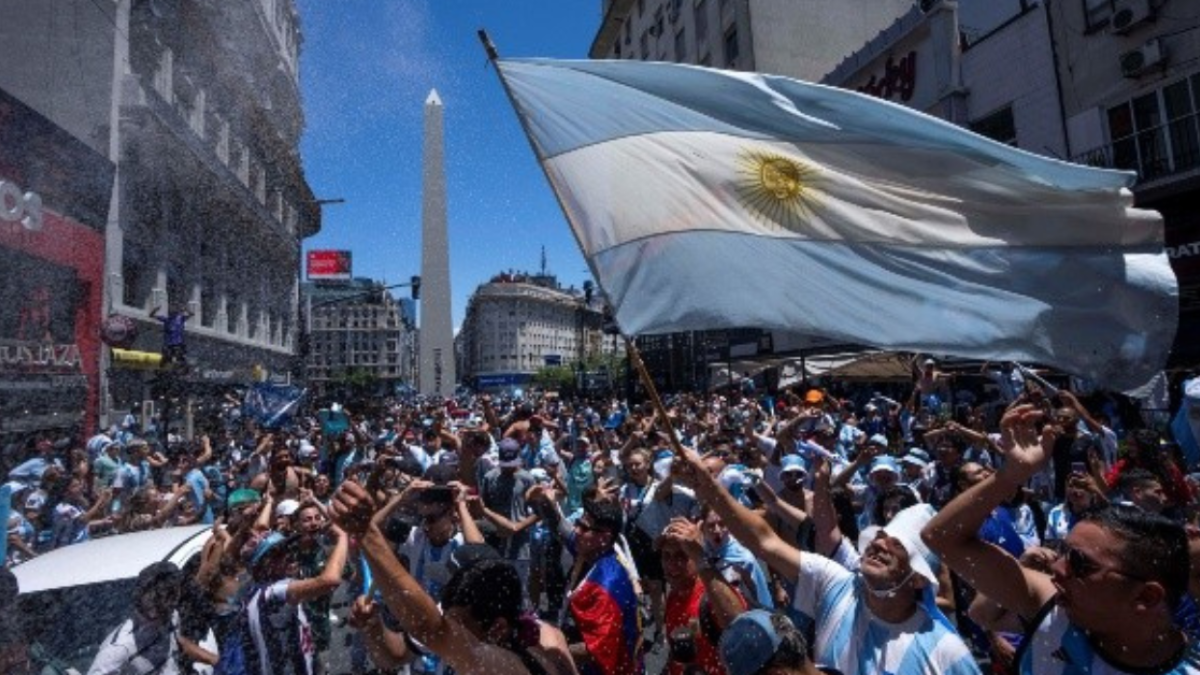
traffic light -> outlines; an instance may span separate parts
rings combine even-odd
[[[411,296],[413,300],[419,300],[420,296],[421,277],[418,275],[413,275],[410,280],[411,282]]]

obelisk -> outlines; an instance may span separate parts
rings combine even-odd
[[[424,114],[422,233],[422,268],[419,340],[419,393],[452,397],[456,386],[455,358],[451,306],[443,136],[443,105],[435,89],[431,91],[425,103]]]

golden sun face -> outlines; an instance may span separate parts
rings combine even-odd
[[[738,158],[739,165],[737,187],[738,197],[744,206],[763,221],[790,230],[797,230],[807,215],[815,195],[811,183],[817,172],[815,168],[806,165],[797,159],[773,152],[760,150],[745,150]]]

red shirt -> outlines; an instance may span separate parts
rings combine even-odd
[[[668,639],[674,631],[690,625],[694,629],[697,652],[696,663],[709,675],[725,675],[725,670],[720,661],[717,646],[708,641],[699,627],[699,619],[701,603],[705,596],[705,589],[702,581],[696,576],[691,589],[677,589],[672,587],[666,596],[665,613],[665,628]],[[668,660],[668,675],[683,675],[683,665]],[[741,605],[745,608],[744,600]]]

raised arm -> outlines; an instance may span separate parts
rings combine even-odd
[[[287,589],[287,599],[290,604],[297,604],[314,600],[332,594],[342,582],[342,573],[347,561],[349,536],[340,527],[333,525],[330,529],[336,538],[336,543],[320,575],[312,578],[291,581]]]
[[[685,449],[683,457],[677,457],[671,467],[683,481],[694,486],[698,499],[711,507],[722,519],[732,535],[771,567],[786,578],[795,580],[799,573],[801,552],[783,541],[764,519],[739,503],[708,474],[701,462],[701,458],[694,450]]]
[[[360,547],[374,574],[374,581],[392,615],[406,632],[443,658],[456,671],[466,673],[481,672],[486,668],[494,675],[516,675],[522,672],[494,649],[481,642],[462,624],[443,615],[436,602],[403,566],[393,552],[390,544],[373,520],[375,505],[374,500],[362,486],[348,481],[340,487],[331,506],[334,520],[359,536]]]
[[[1040,436],[1033,425],[1045,414],[1031,405],[1022,405],[1008,411],[1000,423],[1007,457],[1001,469],[952,500],[930,521],[922,533],[922,538],[942,559],[944,563],[976,589],[1027,620],[1032,620],[1040,609],[1056,593],[1049,577],[1043,573],[1021,567],[1016,559],[999,548],[979,539],[977,532],[993,510],[1017,491],[1038,471],[1051,455],[1054,438],[1052,432]]]
[[[816,551],[825,556],[831,556],[841,543],[843,535],[838,524],[838,516],[833,503],[829,461],[824,457],[813,454],[813,472],[812,517],[814,524]]]

